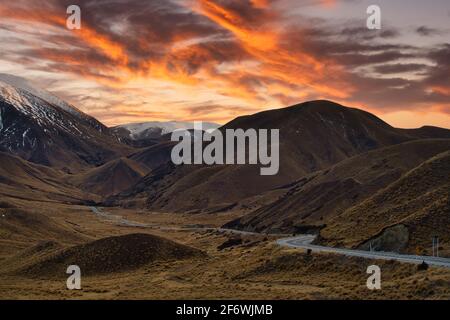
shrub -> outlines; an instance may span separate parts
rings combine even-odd
[[[417,270],[420,271],[426,271],[429,267],[429,266],[424,260],[422,263],[418,265]]]

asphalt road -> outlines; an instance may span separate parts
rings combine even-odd
[[[424,262],[431,265],[450,268],[450,259],[446,258],[434,257],[427,256],[407,255],[389,252],[355,250],[351,249],[328,247],[311,244],[316,237],[313,235],[301,235],[295,237],[279,239],[277,240],[277,244],[284,246],[295,248],[308,249],[312,250],[313,252],[332,253],[348,256],[365,258],[370,259],[397,260],[395,261],[418,264]]]
[[[311,244],[316,236],[314,235],[300,235],[298,236],[278,239],[276,243],[281,246],[304,249],[309,249],[314,252],[325,253],[331,253],[355,257],[360,257],[368,259],[374,259],[393,260],[401,262],[419,264],[424,262],[430,265],[450,268],[450,259],[437,257],[411,255],[407,255],[389,252],[372,251],[368,251],[340,248],[329,247]],[[192,230],[194,231],[207,230],[244,235],[262,235],[260,233],[220,228],[196,227],[167,227],[150,224],[145,224],[125,219],[119,216],[100,211],[97,207],[89,207],[94,214],[102,218],[110,221],[119,225],[133,227],[155,228],[161,230]]]

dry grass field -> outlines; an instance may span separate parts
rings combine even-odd
[[[450,270],[441,268],[431,268],[425,271],[418,271],[417,266],[389,261],[376,261],[332,255],[308,253],[301,250],[282,248],[274,243],[275,238],[262,235],[232,235],[212,229],[240,215],[240,213],[186,215],[158,213],[117,208],[100,208],[107,216],[96,216],[89,207],[15,200],[14,208],[2,208],[0,216],[0,299],[7,299],[450,299]],[[85,263],[94,258],[96,270],[82,270],[82,290],[68,290],[66,286],[65,264]],[[382,290],[371,291],[366,288],[366,268],[372,264],[380,265],[382,272]],[[158,249],[149,256],[140,244],[140,240]],[[127,226],[120,223],[122,218],[140,223],[144,226]],[[130,252],[144,258],[137,262],[126,258]],[[117,246],[117,239],[131,239],[131,243]],[[121,258],[119,268],[109,267]],[[31,218],[34,222],[32,229],[27,223]],[[120,250],[111,255],[108,250]]]

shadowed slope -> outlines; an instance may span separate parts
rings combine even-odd
[[[82,190],[104,196],[112,195],[125,190],[140,180],[145,174],[149,172],[148,168],[130,159],[125,158],[121,158],[109,162],[99,167],[90,170],[84,173],[70,177],[69,181],[77,186]]]
[[[236,228],[251,231],[304,233],[302,232],[316,232],[336,216],[355,205],[362,202],[379,190],[398,180],[405,173],[432,157],[450,148],[450,139],[428,139],[408,142],[368,152],[343,161],[332,167],[306,176],[296,182],[285,187],[285,193],[273,202],[235,221],[228,223],[226,227]]]
[[[280,129],[280,169],[277,175],[269,176],[260,176],[260,165],[217,165],[213,166],[193,165],[172,166],[169,164],[145,177],[137,186],[118,197],[111,199],[109,203],[132,202],[134,198],[147,198],[148,209],[178,212],[187,212],[212,211],[231,207],[243,199],[254,196],[294,181],[313,172],[325,169],[343,160],[368,151],[420,138],[418,133],[425,134],[422,129],[412,130],[401,130],[392,127],[373,115],[361,110],[345,107],[329,101],[313,101],[282,109],[272,110],[237,118],[224,126],[219,130],[232,129]],[[427,135],[449,135],[449,130],[431,130]]]
[[[410,171],[393,183],[378,192],[368,199],[334,217],[329,224],[321,233],[324,242],[331,244],[339,244],[347,246],[358,246],[364,244],[368,239],[381,241],[384,233],[388,232],[392,227],[400,225],[406,227],[408,235],[405,245],[405,251],[413,252],[419,247],[428,247],[432,236],[440,236],[442,246],[446,246],[445,254],[450,255],[449,241],[450,219],[450,151],[446,151],[426,161]]]

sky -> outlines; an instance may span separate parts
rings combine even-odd
[[[446,0],[148,0],[48,0],[43,2],[28,0],[0,0],[0,73],[7,73],[26,78],[66,100],[109,126],[133,122],[179,120],[188,121],[199,120],[225,123],[239,116],[287,106],[310,100],[325,99],[372,112],[393,126],[407,128],[431,125],[450,128],[450,1]],[[369,30],[366,25],[368,5],[377,4],[381,10],[381,30]],[[81,8],[81,30],[69,30],[66,25],[68,6],[76,4]]]

